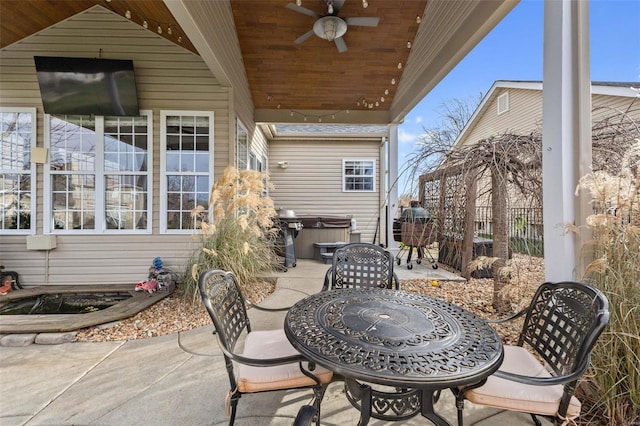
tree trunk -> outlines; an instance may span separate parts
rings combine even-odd
[[[503,273],[502,268],[506,267],[506,262],[508,255],[509,242],[507,225],[508,221],[507,206],[507,187],[506,178],[503,171],[494,169],[492,172],[492,214],[493,239],[493,256],[499,258],[492,265],[494,283],[493,296],[493,307],[500,313],[505,313],[509,311],[510,307],[508,300],[501,296],[500,291],[508,282],[508,277]]]

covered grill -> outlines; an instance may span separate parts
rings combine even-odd
[[[284,258],[283,264],[285,268],[296,266],[296,259],[294,241],[298,234],[298,233],[303,227],[302,221],[298,218],[293,210],[281,210],[278,218],[280,226],[279,238],[277,245],[277,253]]]

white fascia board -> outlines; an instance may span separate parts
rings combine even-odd
[[[615,86],[602,85],[592,84],[591,87],[591,94],[625,97],[629,97],[631,98],[640,96],[640,85],[636,86],[635,88],[630,86],[629,87]]]

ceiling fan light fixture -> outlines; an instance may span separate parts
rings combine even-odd
[[[347,25],[344,20],[336,16],[326,16],[318,19],[313,26],[313,30],[316,35],[321,38],[329,41],[333,41],[337,38],[341,37],[347,32]]]

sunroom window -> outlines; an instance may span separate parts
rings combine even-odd
[[[105,216],[107,229],[150,229],[150,203],[151,197],[149,192],[151,187],[151,141],[145,118],[112,118],[106,117],[105,123],[104,175],[105,191]]]
[[[250,169],[257,171],[262,172],[266,171],[264,166],[266,163],[264,156],[260,156],[257,154],[251,151],[250,156]]]
[[[171,233],[192,232],[198,228],[198,219],[209,217],[209,194],[213,181],[214,116],[212,112],[162,111],[161,116],[161,166],[162,170],[161,193],[161,227],[162,231]],[[199,216],[194,216],[194,209],[198,206],[202,206]]]
[[[31,162],[31,150],[36,144],[36,108],[0,108],[0,234],[35,234],[35,213],[36,165]]]
[[[53,233],[141,233],[151,232],[151,194],[152,122],[151,113],[141,113],[141,117],[47,116],[48,143],[50,154],[45,183],[45,188],[50,196],[45,198],[45,211],[50,212],[50,217],[45,226],[45,231]]]
[[[345,159],[343,162],[343,192],[370,192],[375,190],[375,159]]]
[[[237,125],[236,137],[237,141],[236,147],[237,153],[236,166],[238,170],[244,170],[248,168],[250,164],[249,153],[249,148],[248,133],[245,127],[238,120]]]

